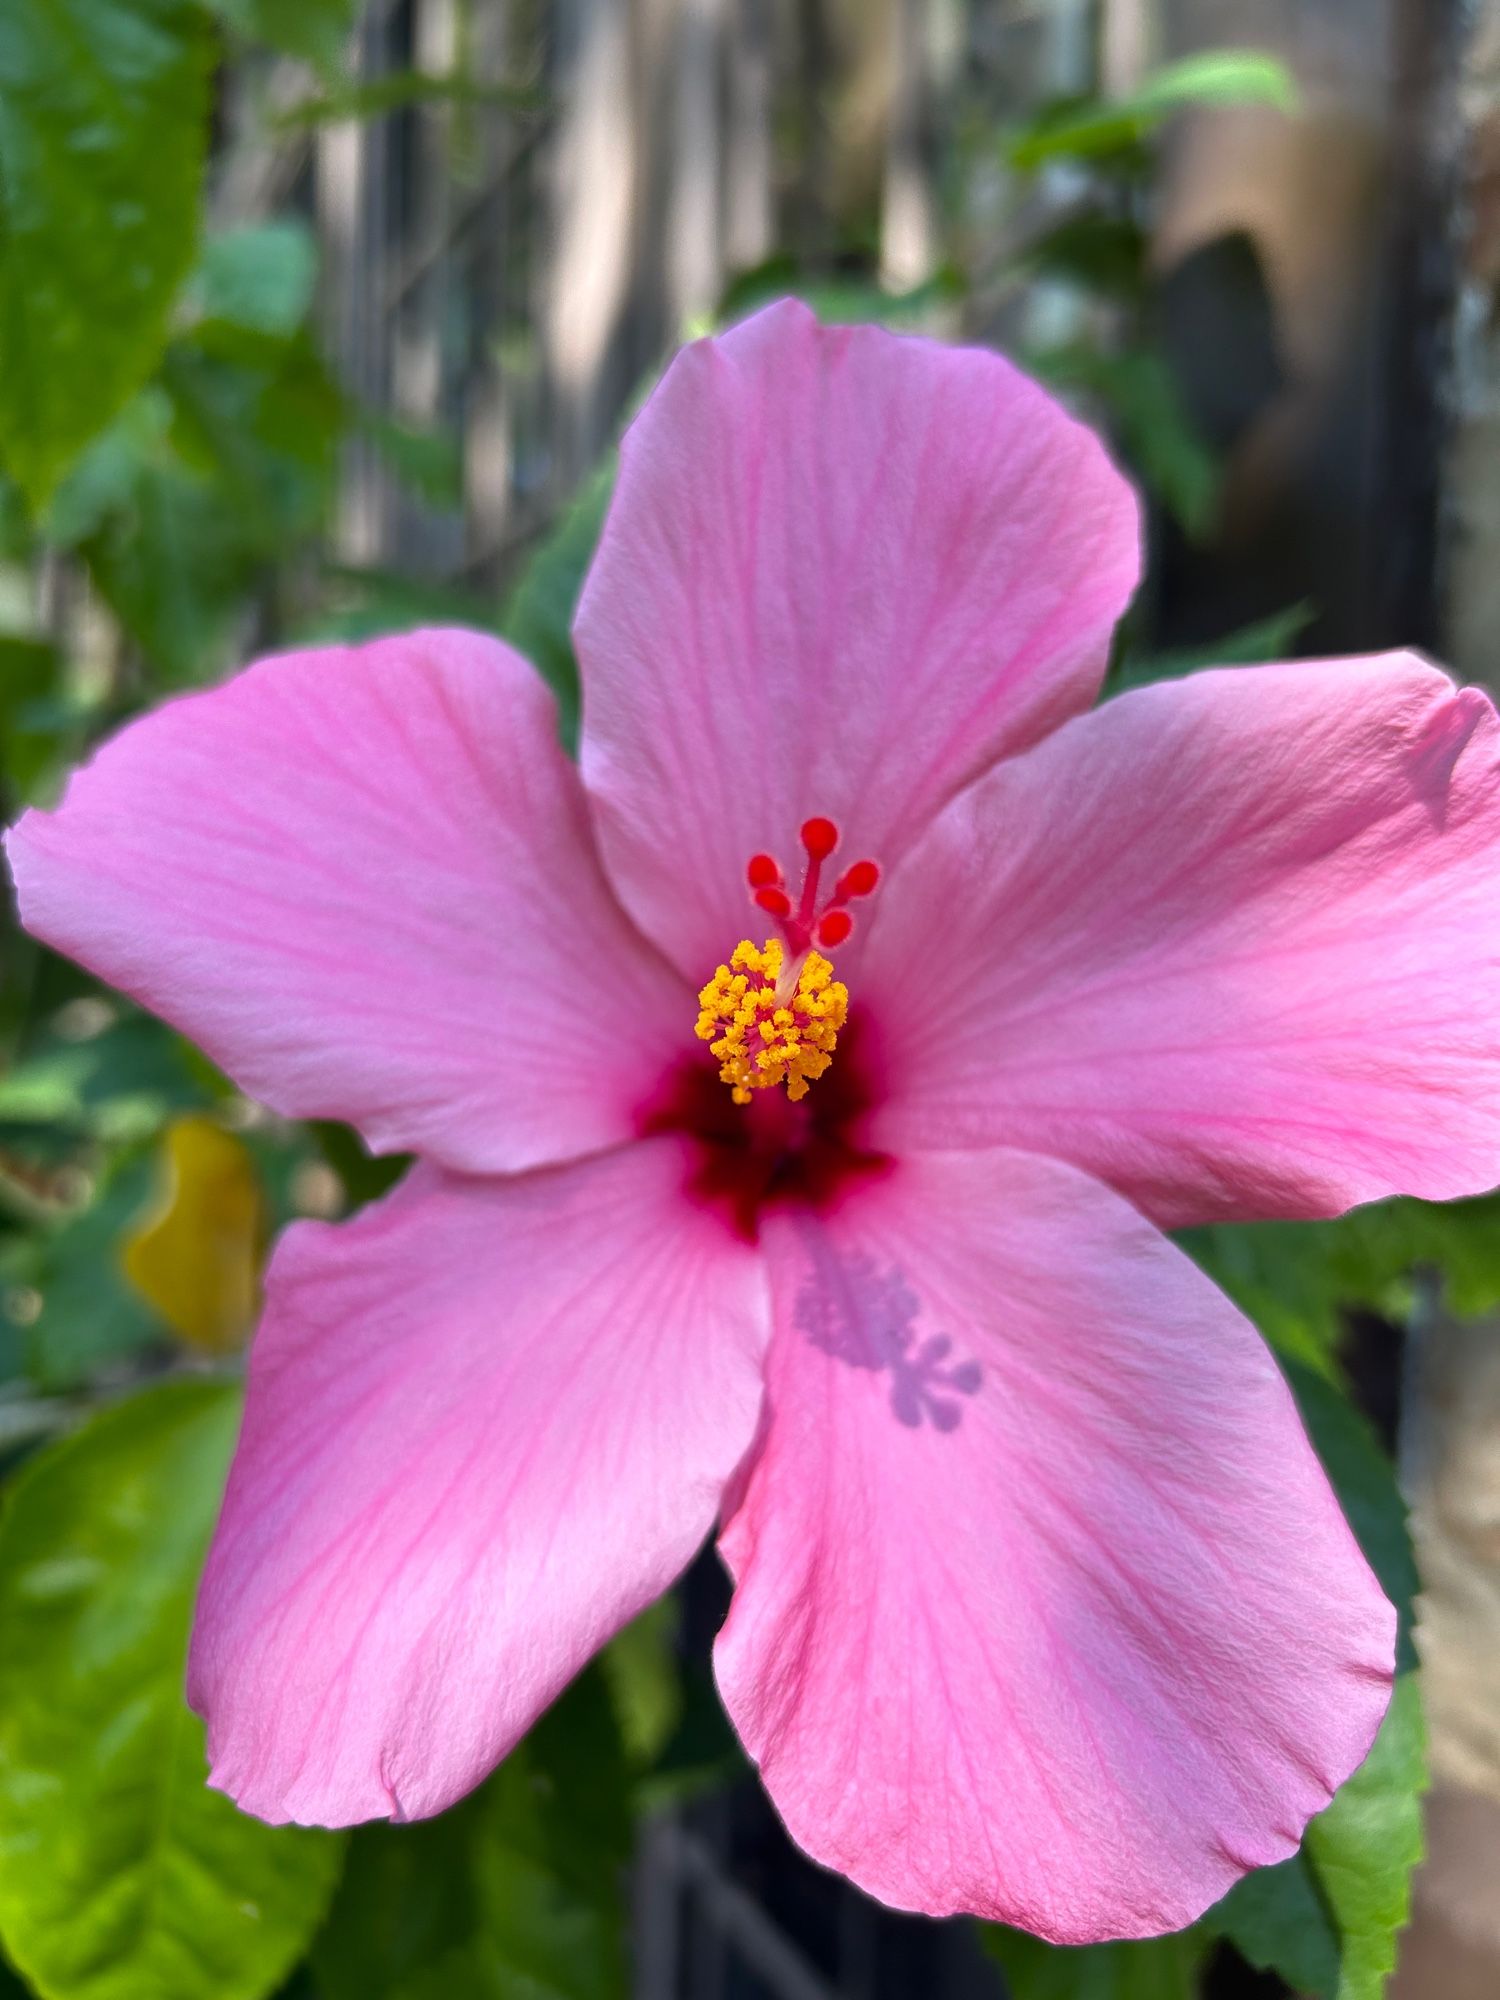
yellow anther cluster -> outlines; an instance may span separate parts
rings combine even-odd
[[[830,961],[811,950],[799,964],[786,969],[783,943],[773,938],[762,949],[744,940],[699,994],[700,1011],[695,1031],[720,1061],[720,1075],[737,1103],[749,1104],[752,1091],[785,1083],[790,1100],[797,1101],[828,1068],[848,1010],[848,989],[834,978]]]

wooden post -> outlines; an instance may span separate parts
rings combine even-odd
[[[323,306],[329,351],[346,392],[359,404],[383,410],[388,388],[389,326],[383,304],[390,253],[386,213],[387,121],[352,119],[322,127],[315,145],[316,218],[323,262]],[[370,440],[355,434],[345,442],[332,540],[338,560],[358,567],[378,563],[386,550],[390,488]],[[389,0],[378,0],[366,10],[352,36],[349,69],[353,78],[370,79],[385,71]]]
[[[723,241],[721,201],[722,138],[720,102],[721,63],[723,52],[723,0],[676,0],[667,57],[672,65],[671,145],[667,207],[666,303],[669,337],[679,337],[691,323],[711,311],[723,285]]]
[[[772,24],[770,0],[735,0],[726,30],[727,104],[724,155],[724,260],[729,275],[755,267],[770,255],[775,241],[772,136]]]
[[[606,441],[621,387],[610,361],[629,298],[638,167],[632,88],[632,5],[624,0],[556,0],[551,85],[559,107],[549,155],[551,260],[542,284],[541,321],[552,422],[554,483],[559,498],[572,489],[595,460]]]

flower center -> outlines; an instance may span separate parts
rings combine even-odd
[[[786,941],[771,938],[761,947],[743,939],[700,992],[696,1035],[710,1045],[735,1104],[748,1105],[755,1091],[785,1084],[790,1100],[798,1101],[828,1068],[850,1004],[847,988],[833,977],[833,964],[812,945],[837,946],[851,935],[855,921],[846,904],[874,892],[880,873],[874,861],[858,860],[842,873],[828,897],[819,903],[822,867],[838,847],[838,830],[830,819],[815,816],[802,825],[800,838],[808,858],[798,903],[794,907],[780,863],[764,852],[751,857],[745,873],[753,904],[778,920]]]

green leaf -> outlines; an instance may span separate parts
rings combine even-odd
[[[1005,152],[1011,166],[1029,172],[1056,160],[1097,160],[1134,149],[1168,117],[1192,105],[1264,104],[1290,114],[1299,104],[1295,82],[1284,63],[1268,53],[1217,48],[1188,56],[1153,73],[1135,92],[1116,100],[1072,98],[1055,102],[1010,136]]]
[[[200,317],[271,335],[290,336],[305,322],[311,307],[317,267],[316,246],[309,230],[298,222],[278,221],[231,230],[207,240],[188,288],[186,302]]]
[[[194,253],[208,108],[208,42],[200,13],[186,0],[6,0],[0,33],[0,457],[36,508],[44,503],[65,467],[144,381],[162,348],[170,306]]]
[[[1409,1916],[1411,1875],[1422,1854],[1421,1794],[1425,1786],[1425,1738],[1416,1675],[1399,1676],[1392,1705],[1369,1757],[1308,1829],[1301,1851],[1289,1861],[1247,1876],[1202,1922],[1228,1939],[1253,1966],[1278,1971],[1296,1990],[1327,2000],[1379,2000],[1395,1960],[1397,1935]]]
[[[1112,693],[1216,666],[1262,664],[1286,659],[1313,617],[1312,607],[1300,602],[1204,644],[1151,654],[1127,651],[1113,675],[1110,689]]]
[[[1257,50],[1214,48],[1185,56],[1153,73],[1122,104],[1139,118],[1155,118],[1185,106],[1197,104],[1264,104],[1288,114],[1295,112],[1300,102],[1296,83],[1285,62],[1274,54]]]
[[[1447,1305],[1461,1316],[1475,1316],[1500,1309],[1500,1194],[1443,1203],[1429,1203],[1407,1198],[1357,1209],[1327,1227],[1335,1269],[1347,1297],[1402,1319],[1413,1305],[1411,1281],[1414,1272],[1431,1271],[1440,1276]]]
[[[305,1948],[334,1884],[342,1844],[335,1836],[261,1825],[206,1788],[201,1726],[186,1708],[180,1688],[193,1595],[235,1435],[239,1400],[230,1385],[200,1380],[167,1383],[118,1405],[30,1462],[15,1480],[0,1527],[0,1922],[7,1953],[46,2000],[251,2000],[271,1992]]]
[[[598,540],[613,488],[614,457],[598,469],[549,532],[524,569],[502,615],[501,629],[510,642],[530,660],[558,697],[560,734],[571,747],[576,739],[579,701],[578,670],[571,639],[571,624],[584,577]]]
[[[1115,1942],[1083,1947],[1056,1947],[1028,1934],[997,1925],[979,1926],[983,1948],[1001,1965],[1014,2000],[1194,2000],[1206,1947],[1195,1931],[1135,1942]]]
[[[1339,1943],[1334,1923],[1303,1852],[1276,1866],[1255,1870],[1241,1880],[1202,1921],[1204,1928],[1229,1940],[1244,1959],[1261,1970],[1275,1970],[1299,1994],[1324,1996],[1336,1987],[1339,1965]]]
[[[626,1992],[624,1873],[629,1856],[628,1775],[607,1694],[598,1673],[589,1671],[569,1689],[477,1794],[437,1820],[406,1827],[371,1826],[355,1833],[344,1882],[315,1949],[314,1963],[322,2000],[569,2000],[623,2000]]]

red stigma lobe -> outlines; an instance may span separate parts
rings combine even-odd
[[[865,897],[872,893],[879,883],[880,870],[873,861],[863,860],[854,863],[839,880],[835,888],[834,901],[839,904],[848,899]]]
[[[839,834],[836,824],[826,817],[815,816],[804,822],[800,830],[800,838],[803,846],[813,861],[818,862],[829,857],[838,846]]]

